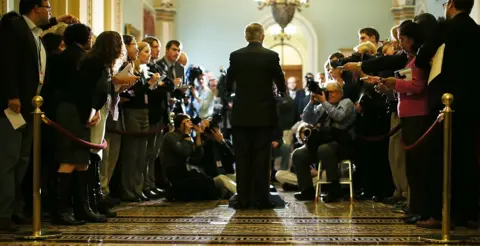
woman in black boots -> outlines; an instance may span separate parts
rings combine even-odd
[[[70,84],[62,91],[65,96],[58,106],[57,111],[57,122],[64,128],[79,138],[88,142],[91,142],[91,127],[95,126],[101,119],[100,110],[104,107],[111,92],[111,78],[114,65],[122,56],[124,48],[122,38],[118,32],[106,31],[98,36],[94,45],[87,55],[83,54],[84,60],[82,64],[77,66],[82,59],[63,63],[69,68],[64,68],[65,73],[64,82]],[[81,144],[63,135],[59,134],[57,139],[56,158],[60,165],[57,171],[56,198],[57,208],[53,218],[53,223],[65,225],[76,225],[84,223],[83,221],[101,223],[107,221],[106,216],[94,212],[95,205],[94,196],[89,197],[90,190],[94,190],[93,182],[95,178],[95,172],[87,172],[90,168],[94,169],[94,166],[90,166],[90,147]],[[75,217],[68,211],[71,199],[70,187],[75,170],[76,182],[74,186],[74,209]],[[69,50],[83,48],[78,53],[84,52],[88,47],[83,47],[83,43],[71,42],[67,41],[68,28],[64,36]]]

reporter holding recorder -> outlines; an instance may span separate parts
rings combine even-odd
[[[370,77],[364,78],[365,82],[377,84],[377,89],[381,90],[386,87],[398,93],[398,113],[402,127],[402,135],[404,143],[408,146],[414,144],[425,133],[432,123],[428,116],[429,112],[426,92],[427,80],[427,72],[415,66],[415,61],[416,55],[424,40],[424,36],[421,28],[418,24],[411,21],[405,21],[400,25],[398,36],[400,47],[408,54],[408,63],[404,69],[396,72],[398,78],[391,77],[384,79],[377,77]],[[429,139],[422,141],[412,149],[406,151],[406,172],[408,181],[410,188],[410,215],[406,220],[407,223],[421,225],[422,221],[427,220],[431,217],[435,218],[440,215],[429,214],[429,207],[441,205],[441,200],[434,204],[427,204],[428,199],[425,198],[430,195],[427,191],[428,185],[441,185],[436,179],[441,176],[436,173],[432,173],[430,166],[433,163],[426,154]],[[432,221],[439,226],[442,225],[437,221]]]
[[[121,58],[124,47],[120,34],[112,31],[106,31],[98,36],[95,43],[82,64],[74,83],[68,90],[70,96],[60,103],[57,110],[57,120],[60,125],[80,139],[90,142],[91,134],[91,127],[95,126],[101,120],[99,111],[111,98],[111,78],[113,71],[113,67],[117,60]],[[87,171],[90,163],[90,148],[79,143],[59,133],[56,148],[56,158],[60,165],[57,174],[58,188],[57,192],[58,206],[64,212],[57,222],[59,224],[78,224],[75,219],[98,223],[107,221],[105,216],[92,211],[93,202],[89,198],[89,179]],[[75,218],[69,212],[71,181],[75,170],[77,176],[74,195],[74,206]]]

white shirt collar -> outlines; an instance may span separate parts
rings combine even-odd
[[[24,15],[22,16],[30,29],[37,37],[41,35],[42,31],[41,28],[40,28],[28,17]]]

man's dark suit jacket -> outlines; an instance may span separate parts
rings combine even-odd
[[[474,73],[480,69],[480,50],[475,48],[471,49],[471,45],[480,44],[480,28],[470,16],[466,13],[460,13],[453,18],[439,24],[439,30],[435,32],[436,35],[426,42],[417,54],[416,63],[416,67],[429,69],[431,60],[440,46],[445,43],[444,57],[443,61],[441,74],[434,79],[427,87],[427,91],[429,102],[431,112],[436,114],[444,107],[441,100],[442,95],[447,92],[451,93],[456,97],[452,106],[456,112],[456,117],[477,117],[479,120],[480,107],[478,107],[478,93],[480,89],[479,77]]]
[[[165,117],[164,113],[167,112],[166,116],[167,118],[163,120],[164,124],[168,123],[169,115],[169,101],[171,97],[171,93],[174,93],[176,90],[173,85],[169,87],[158,87],[152,95],[157,98],[162,98],[161,101],[163,102],[153,102],[150,108],[156,107],[156,105],[161,106],[162,110],[161,117]],[[165,57],[156,62],[156,69],[161,75],[164,74],[171,79],[174,80],[174,76],[170,73],[169,69],[170,69]],[[185,85],[186,80],[185,73],[185,69],[182,65],[175,61],[175,75],[182,78],[182,85]],[[154,118],[151,120],[157,121],[157,116],[151,114],[150,118]],[[167,111],[163,110],[166,106]]]
[[[107,96],[112,93],[111,75],[108,67],[105,65],[102,57],[91,55],[87,55],[87,56],[81,65],[77,77],[68,89],[70,96],[68,100],[76,105],[81,121],[86,123],[90,115],[92,109],[99,111],[105,104],[107,101]]]
[[[301,89],[296,91],[296,95],[294,101],[295,107],[294,124],[299,121],[301,120],[301,119],[300,115],[302,114],[305,107],[303,102],[306,96],[305,90]]]
[[[233,165],[235,161],[232,143],[228,140],[223,141],[225,142],[219,143],[214,140],[210,139],[206,139],[202,144],[204,150],[204,154],[202,158],[192,162],[191,164],[202,167],[206,175],[213,178],[221,174],[234,174],[235,172]],[[221,158],[220,159],[222,163],[222,167],[220,170],[217,166],[217,158]]]
[[[22,16],[14,12],[11,12],[2,17],[2,21],[0,31],[0,57],[0,73],[2,90],[0,92],[0,107],[2,111],[8,107],[8,100],[13,99],[20,99],[21,105],[21,112],[24,118],[27,122],[31,122],[33,119],[31,112],[35,109],[32,104],[32,99],[36,94],[39,81],[38,53],[36,41],[28,25]],[[57,24],[56,19],[51,17],[49,25],[40,27],[46,29]],[[44,82],[48,83],[48,73],[45,74]],[[4,113],[0,113],[0,117],[5,117]]]
[[[156,64],[160,66],[160,67],[167,75],[169,77],[173,80],[175,79],[169,72],[169,66],[167,62],[165,57],[161,58]],[[182,77],[182,83],[184,83],[186,78],[185,77],[185,69],[182,65],[177,62],[175,62],[175,73],[177,77]]]
[[[227,92],[233,92],[235,83],[235,97],[233,102],[232,117],[231,123],[233,127],[272,127],[276,125],[278,120],[276,104],[272,90],[272,83],[275,82],[278,91],[287,95],[284,74],[279,63],[279,57],[277,53],[263,47],[261,43],[251,42],[248,46],[233,52],[230,56],[230,66],[227,73]]]

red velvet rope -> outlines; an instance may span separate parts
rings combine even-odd
[[[434,122],[426,132],[414,143],[410,145],[406,145],[403,140],[403,138],[402,137],[401,144],[403,149],[407,151],[414,149],[419,144],[422,142],[441,120],[441,113]]]
[[[372,142],[380,141],[390,137],[396,133],[401,129],[401,124],[398,124],[397,126],[393,128],[387,133],[379,136],[369,137],[358,135],[356,137],[363,140],[367,141]]]
[[[47,118],[45,115],[42,115],[42,120],[45,124],[50,126],[57,130],[59,132],[78,143],[90,148],[98,150],[105,149],[107,148],[107,140],[106,142],[105,138],[101,144],[94,144],[81,139],[80,139],[65,129],[61,126]]]
[[[440,121],[441,123],[441,113],[430,127],[416,142],[411,145],[406,145],[403,140],[402,138],[401,142],[402,148],[407,151],[413,149],[421,143],[425,138],[434,128]],[[373,137],[357,136],[359,138],[363,140],[372,142],[379,141],[383,140],[393,135],[401,129],[401,123],[389,131],[387,134],[382,135]]]

